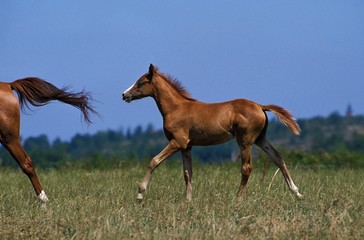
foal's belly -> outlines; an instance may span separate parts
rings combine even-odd
[[[195,131],[191,131],[189,136],[190,140],[189,145],[192,146],[204,146],[220,144],[224,143],[234,138],[234,136],[231,132],[227,132],[223,131],[212,132],[201,130],[193,130]]]

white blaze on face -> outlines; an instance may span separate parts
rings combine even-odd
[[[128,88],[128,89],[123,92],[123,94],[124,94],[131,90],[135,85],[135,82],[133,85]]]

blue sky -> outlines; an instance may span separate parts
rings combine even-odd
[[[92,93],[96,101],[94,105],[104,118],[94,118],[94,124],[88,127],[80,122],[80,114],[77,109],[55,102],[22,115],[21,136],[26,137],[46,134],[52,139],[59,137],[66,140],[78,133],[93,133],[105,129],[120,130],[151,123],[157,128],[162,128],[162,120],[154,101],[149,98],[127,104],[120,100],[121,93],[146,71],[151,62],[162,71],[178,78],[189,91],[193,97],[205,102],[214,102],[240,98],[245,98],[264,104],[276,104],[287,108],[298,118],[308,118],[319,115],[326,116],[335,111],[343,114],[348,104],[352,105],[355,114],[364,114],[363,99],[364,77],[364,1],[359,0],[335,1],[205,1],[87,1],[5,0],[0,2],[0,81],[7,82],[29,76],[40,77],[58,86],[69,85],[76,90],[84,88]]]

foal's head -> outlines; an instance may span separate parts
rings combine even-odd
[[[161,80],[162,79],[182,97],[189,100],[195,101],[185,89],[178,80],[169,77],[162,73],[159,73],[157,68],[154,65],[150,64],[148,72],[140,77],[135,83],[122,94],[122,97],[126,102],[130,102],[134,100],[139,99],[150,96],[155,97],[156,92],[155,91],[155,85],[153,85],[153,81]]]
[[[142,76],[129,88],[122,94],[122,98],[127,102],[130,102],[134,100],[143,98],[148,96],[152,96],[153,92],[152,80],[155,74],[156,75],[157,74],[157,70],[155,66],[151,64],[150,64],[148,73],[147,73]]]

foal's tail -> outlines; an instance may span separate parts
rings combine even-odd
[[[282,123],[290,129],[294,134],[299,135],[301,130],[295,119],[292,115],[291,113],[290,113],[285,109],[281,107],[274,105],[264,105],[263,107],[262,105],[263,111],[269,111],[274,113]]]
[[[13,90],[15,90],[18,96],[21,108],[23,109],[25,105],[28,109],[30,104],[37,107],[45,105],[52,100],[57,100],[71,105],[77,108],[82,112],[84,119],[87,124],[91,124],[90,113],[99,115],[93,108],[90,104],[90,102],[92,99],[90,93],[83,91],[74,93],[72,92],[68,92],[68,87],[64,87],[60,89],[56,87],[52,84],[48,82],[38,78],[32,77],[17,80],[9,84]]]

